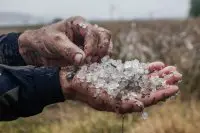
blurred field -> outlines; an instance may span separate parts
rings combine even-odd
[[[126,60],[137,58],[145,62],[149,62],[159,60],[166,62],[169,65],[176,65],[181,73],[183,73],[183,80],[180,86],[181,92],[181,96],[175,101],[169,101],[165,104],[157,105],[147,110],[149,113],[149,118],[146,120],[141,120],[141,115],[134,113],[126,116],[125,121],[125,133],[198,133],[200,129],[200,104],[199,100],[200,96],[200,19],[189,19],[187,20],[162,20],[140,21],[131,21],[127,22],[123,21],[119,22],[92,22],[98,24],[111,30],[113,34],[114,48],[114,53],[113,58],[119,58]],[[0,123],[0,133],[69,133],[121,133],[121,116],[111,113],[99,112],[78,103],[66,102],[67,103],[57,104],[56,108],[49,107],[45,109],[43,113],[36,116],[7,123]],[[33,29],[41,26],[32,26],[30,27],[8,27],[0,28],[0,33],[16,32],[20,32],[26,29]]]

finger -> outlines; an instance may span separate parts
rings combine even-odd
[[[66,61],[66,65],[72,64],[77,65],[79,65],[83,63],[85,59],[85,54],[83,50],[82,50],[68,39],[65,35],[64,37],[62,36],[56,36],[55,38],[55,42],[56,46],[55,46],[57,50],[58,54],[60,54],[64,57]]]
[[[166,84],[171,85],[176,83],[182,79],[182,74],[181,74],[177,72],[176,72],[172,74],[171,74],[167,76],[166,75],[165,81],[166,79]]]
[[[166,87],[168,88],[161,89],[155,92],[156,93],[149,94],[151,95],[144,97],[146,98],[140,98],[139,100],[143,102],[144,106],[147,107],[155,104],[159,102],[160,101],[164,100],[170,97],[171,96],[175,95],[179,90],[178,86],[171,85],[171,86]]]
[[[78,28],[80,23],[86,23],[86,21],[83,17],[79,16],[73,16],[75,17],[71,17],[67,19],[61,21],[54,24],[52,25],[61,31],[65,32],[71,28],[76,28],[77,29]]]
[[[175,71],[176,71],[176,67],[172,66],[167,66],[169,67],[166,67],[158,72],[158,73],[160,77],[164,77],[166,75],[170,74]]]
[[[159,74],[156,72],[155,72],[148,74],[148,77],[151,78],[155,77],[159,77]]]
[[[99,96],[94,100],[90,100],[91,103],[89,104],[91,105],[96,109],[100,111],[114,112],[117,113],[122,114],[136,112],[141,112],[144,108],[144,107],[143,103],[138,100],[134,99],[135,100],[126,100],[118,101],[112,98],[109,98],[108,94],[106,92],[104,96]]]
[[[111,33],[109,31],[102,28],[97,28],[99,29],[95,32],[99,32],[98,33],[100,37],[100,42],[98,44],[98,48],[97,55],[101,58],[108,54],[108,52],[110,45],[111,37]]]
[[[67,65],[68,64],[65,59],[66,58],[49,59],[43,58],[41,58],[41,59],[44,64],[42,65],[47,66],[58,66],[56,65],[60,64],[58,65],[62,67]],[[67,63],[67,64],[66,65],[66,63]]]
[[[112,38],[109,45],[107,56],[108,55],[111,57],[113,53],[113,45]]]
[[[95,32],[91,30],[89,31],[88,32],[85,37],[84,47],[84,51],[87,57],[88,56],[94,56],[97,52],[97,47],[99,39],[98,33],[97,35],[96,32]]]
[[[158,71],[164,68],[165,66],[165,64],[161,62],[152,62],[154,63],[150,63],[148,66],[148,68],[150,72],[157,71]]]
[[[83,37],[85,37],[86,33],[87,35],[88,27],[89,27],[92,25],[88,23],[83,17],[77,16],[76,17],[72,17],[70,20],[68,19],[67,21],[70,21],[72,25],[72,27],[75,32],[79,34]]]
[[[136,112],[141,112],[144,108],[144,106],[142,102],[138,100],[134,99],[135,100],[123,100],[118,108],[116,108],[116,112],[122,114]]]

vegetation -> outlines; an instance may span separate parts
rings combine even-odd
[[[196,17],[200,16],[200,1],[198,0],[191,0],[191,5],[190,12],[190,16],[195,17]]]

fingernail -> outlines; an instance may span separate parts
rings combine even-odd
[[[83,55],[79,53],[75,55],[74,59],[77,64],[81,64],[83,56]]]

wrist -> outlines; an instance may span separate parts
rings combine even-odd
[[[64,96],[64,98],[69,100],[74,99],[75,95],[75,93],[72,86],[72,78],[74,77],[69,77],[69,73],[72,73],[73,71],[71,66],[71,68],[69,67],[62,67],[59,72],[60,84],[62,92]]]
[[[33,79],[35,91],[37,92],[37,96],[41,98],[40,100],[43,105],[47,105],[55,103],[62,102],[65,100],[61,88],[59,77],[60,77],[59,74],[60,68],[56,67],[34,67],[33,74]]]

